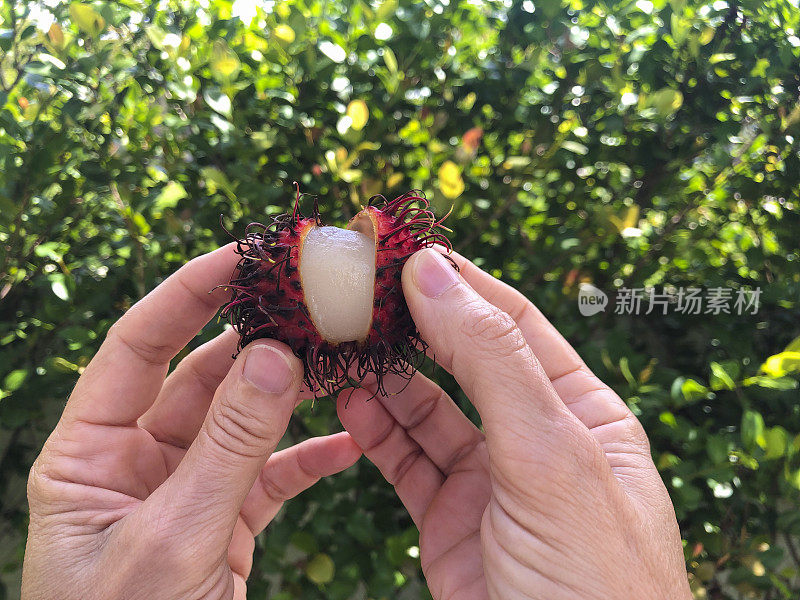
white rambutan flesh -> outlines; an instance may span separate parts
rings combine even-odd
[[[372,320],[375,284],[376,250],[374,239],[360,232],[328,226],[311,228],[305,237],[300,252],[299,269],[305,301],[310,317],[323,339],[331,343],[338,343],[365,340],[368,334]]]

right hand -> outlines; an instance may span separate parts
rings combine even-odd
[[[419,528],[422,568],[434,599],[665,599],[690,599],[680,535],[672,503],[652,461],[645,431],[623,401],[593,373],[541,313],[520,294],[455,254],[461,277],[433,250],[423,250],[410,259],[403,271],[404,292],[416,324],[439,364],[451,373],[480,413],[485,433],[473,425],[439,386],[417,373],[405,389],[403,381],[387,378],[388,395],[365,401],[376,393],[374,386],[344,392],[339,399],[339,416],[346,429],[393,486]]]

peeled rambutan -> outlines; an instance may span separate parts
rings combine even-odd
[[[252,223],[246,227],[244,239],[237,239],[237,253],[242,256],[228,287],[233,295],[222,311],[240,335],[239,350],[255,339],[272,338],[286,343],[305,364],[305,383],[313,390],[333,394],[350,383],[360,383],[370,373],[377,377],[378,391],[383,391],[382,378],[391,372],[409,380],[423,359],[426,347],[413,322],[402,292],[401,275],[403,265],[415,251],[438,244],[450,252],[451,246],[443,231],[442,219],[436,219],[427,200],[421,192],[411,191],[391,201],[375,195],[344,229],[322,225],[316,201],[310,217],[301,216],[299,208],[299,186],[293,213],[274,217],[271,224]]]

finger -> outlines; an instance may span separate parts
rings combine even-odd
[[[242,577],[245,581],[249,575],[252,568],[255,545],[254,535],[245,522],[241,518],[236,521],[228,548],[228,563],[232,572]]]
[[[350,389],[340,393],[337,402],[337,412],[342,423],[369,460],[375,464],[389,483],[394,486],[397,494],[417,526],[421,527],[424,516],[432,500],[444,482],[445,477],[423,450],[391,415],[380,402],[370,401],[371,393],[362,389]]]
[[[550,469],[578,470],[595,463],[594,452],[599,451],[591,442],[585,429],[559,398],[519,328],[511,317],[488,302],[468,286],[439,252],[430,249],[417,252],[406,264],[403,271],[403,290],[414,320],[424,339],[435,353],[437,361],[453,374],[461,387],[480,413],[492,462],[515,483],[525,481],[533,491],[547,485]]]
[[[243,504],[240,514],[254,536],[260,533],[275,516],[285,501],[294,497],[317,482],[321,478],[341,472],[354,464],[361,455],[361,450],[346,431],[328,436],[309,439],[272,455],[260,472],[258,477]]]
[[[477,267],[463,256],[453,251],[450,256],[459,268],[460,273],[464,280],[484,299],[512,317],[523,333],[527,342],[540,361],[549,378],[553,380],[579,368],[583,363],[579,355],[544,316],[523,294]]]
[[[390,374],[383,378],[383,386],[386,394],[378,393],[375,377],[370,375],[361,385],[375,396],[375,400],[381,403],[385,409],[420,447],[442,473],[446,476],[450,475],[455,467],[484,441],[484,436],[442,389],[420,372],[416,372],[409,382],[398,376]]]
[[[228,282],[238,258],[234,251],[234,245],[230,244],[215,251],[191,260],[130,309],[110,330],[99,351],[92,360],[79,380],[64,413],[65,419],[80,420],[103,425],[131,425],[150,407],[161,387],[171,359],[187,344],[214,314],[227,296],[221,288],[209,293],[216,286]]]
[[[257,340],[243,350],[218,388],[199,433],[175,471],[151,497],[155,510],[180,515],[184,529],[206,539],[215,536],[217,542],[226,542],[235,523],[241,507],[259,472],[283,435],[297,401],[303,367],[286,345],[270,340]]]
[[[139,420],[139,426],[150,432],[157,441],[185,449],[191,445],[200,429],[217,388],[228,373],[234,362],[233,356],[237,349],[238,335],[233,329],[227,329],[223,333],[189,353],[166,379],[154,403]]]
[[[459,268],[463,279],[489,302],[512,317],[522,332],[526,341],[541,363],[556,392],[566,405],[591,432],[603,449],[614,471],[619,475],[631,467],[651,466],[649,440],[640,423],[622,399],[593,373],[568,342],[535,306],[523,294],[488,274],[460,255],[454,252],[451,256]]]

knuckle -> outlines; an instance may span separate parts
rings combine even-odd
[[[254,457],[262,455],[265,451],[265,442],[276,436],[273,428],[258,415],[250,411],[243,405],[223,395],[215,410],[210,411],[207,433],[212,442],[227,452],[248,457]]]
[[[476,302],[468,307],[462,318],[462,330],[466,336],[481,346],[484,350],[503,355],[511,355],[523,349],[526,345],[524,337],[517,324],[510,315],[488,304]]]
[[[421,447],[415,445],[415,447],[411,448],[393,467],[387,479],[391,485],[398,485],[401,481],[411,470],[417,462],[419,460],[425,457],[424,453]]]
[[[136,338],[136,336],[131,336],[130,332],[126,330],[126,323],[134,318],[136,311],[136,306],[134,306],[121,318],[110,327],[106,335],[106,341],[119,344],[134,354],[142,361],[148,364],[156,366],[162,366],[164,362],[169,360],[176,351],[168,344],[153,344],[142,338]]]
[[[271,469],[262,469],[258,477],[258,482],[264,495],[277,504],[281,504],[294,496],[286,490],[286,488],[279,483]]]
[[[50,512],[64,502],[63,491],[54,464],[54,451],[49,448],[50,442],[48,439],[43,449],[33,463],[29,471],[26,486],[26,492],[32,514],[40,512]]]
[[[650,454],[650,441],[642,425],[633,413],[629,413],[621,422],[620,433],[620,441],[626,444],[629,444],[641,450],[643,454]]]
[[[34,462],[29,472],[27,482],[27,497],[31,503],[42,500],[46,497],[46,492],[44,484],[44,479],[41,454]]]

